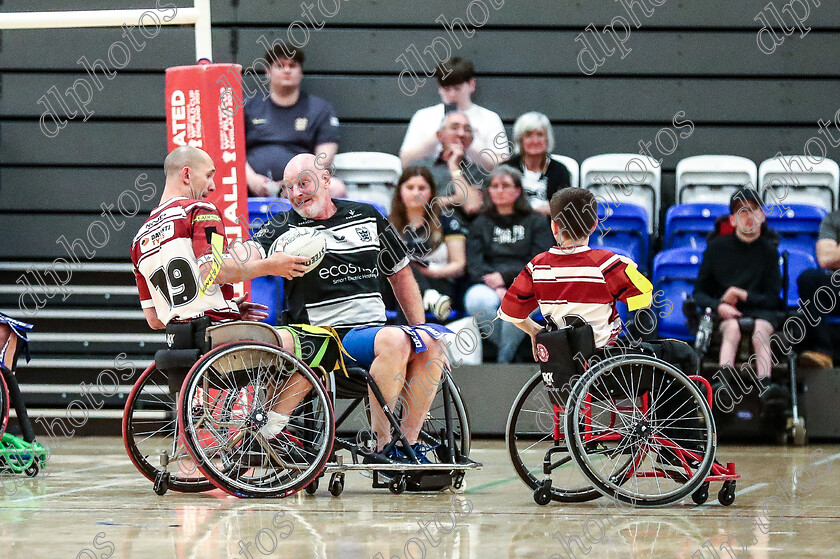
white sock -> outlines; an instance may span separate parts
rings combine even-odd
[[[259,433],[269,439],[276,437],[286,426],[291,418],[287,415],[278,413],[273,411],[268,411],[267,413],[268,417],[267,422],[264,426],[259,429]]]

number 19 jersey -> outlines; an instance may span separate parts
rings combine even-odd
[[[221,214],[212,203],[181,197],[168,200],[153,210],[132,241],[131,255],[142,308],[154,307],[159,320],[165,324],[174,321],[184,321],[206,315],[215,321],[240,319],[241,315],[233,299],[233,286],[210,284],[202,288],[205,278],[200,275],[200,266],[213,260],[213,250],[217,251],[217,259],[228,249]]]

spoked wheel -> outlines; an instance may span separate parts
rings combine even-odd
[[[233,495],[243,497],[273,497],[290,495],[305,487],[318,477],[330,455],[335,434],[334,417],[330,398],[319,378],[301,361],[287,352],[272,345],[253,342],[236,342],[215,349],[200,360],[193,368],[184,383],[181,394],[180,423],[184,431],[188,450],[199,465],[199,469],[214,485]],[[268,412],[282,402],[297,402],[284,429],[272,442],[259,432],[268,419]]]
[[[566,431],[569,435],[569,450],[585,475],[600,492],[627,503],[643,506],[658,506],[676,502],[695,492],[704,481],[714,461],[716,440],[714,423],[708,403],[695,384],[685,375],[667,363],[652,357],[631,355],[606,360],[592,367],[573,387],[566,416]]]
[[[149,481],[156,483],[164,469],[160,464],[161,456],[165,455],[169,462],[168,489],[181,492],[200,492],[214,489],[213,484],[206,479],[187,452],[182,437],[176,440],[177,415],[175,395],[171,394],[167,378],[153,363],[139,377],[126,401],[123,418],[122,430],[125,447],[130,459],[137,468]]]
[[[523,387],[516,398],[509,414],[506,432],[506,443],[511,460],[517,473],[524,483],[535,492],[535,500],[541,504],[546,504],[551,500],[566,502],[582,502],[598,498],[600,494],[578,468],[568,451],[564,429],[562,408],[556,407],[543,382],[541,373],[536,373]]]
[[[10,415],[10,401],[8,389],[2,373],[0,373],[0,438],[5,433]]]
[[[418,443],[431,447],[435,451],[426,453],[427,458],[434,463],[451,463],[456,462],[461,458],[468,457],[471,445],[469,421],[467,411],[460,394],[460,391],[448,373],[446,373],[445,379],[441,382],[423,425],[418,439]]]

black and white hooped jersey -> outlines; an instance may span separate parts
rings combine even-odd
[[[293,210],[279,213],[256,233],[251,242],[255,242],[264,257],[276,238],[294,227],[314,227],[327,236],[326,254],[319,266],[300,278],[285,281],[285,294],[292,321],[333,327],[343,333],[356,326],[386,323],[385,308],[380,289],[380,273],[390,277],[408,264],[406,247],[388,221],[372,206],[366,203],[343,200],[333,200],[337,209],[336,214],[325,220],[314,220],[300,216]]]

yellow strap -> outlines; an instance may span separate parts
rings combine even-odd
[[[211,234],[211,240],[210,244],[213,261],[210,273],[201,287],[200,292],[201,295],[205,295],[210,287],[215,281],[221,269],[221,265],[223,256],[224,237],[214,231]]]
[[[638,309],[648,307],[651,303],[653,287],[650,281],[638,271],[635,265],[627,264],[626,269],[626,274],[633,284],[641,293],[640,295],[632,296],[627,299],[628,311],[634,311]]]
[[[337,369],[341,371],[349,378],[344,359],[344,355],[355,361],[355,359],[346,351],[336,330],[328,326],[317,326],[306,324],[293,324],[292,326],[299,328],[304,332],[319,335],[329,335],[335,340],[339,348],[339,359],[333,370]]]

